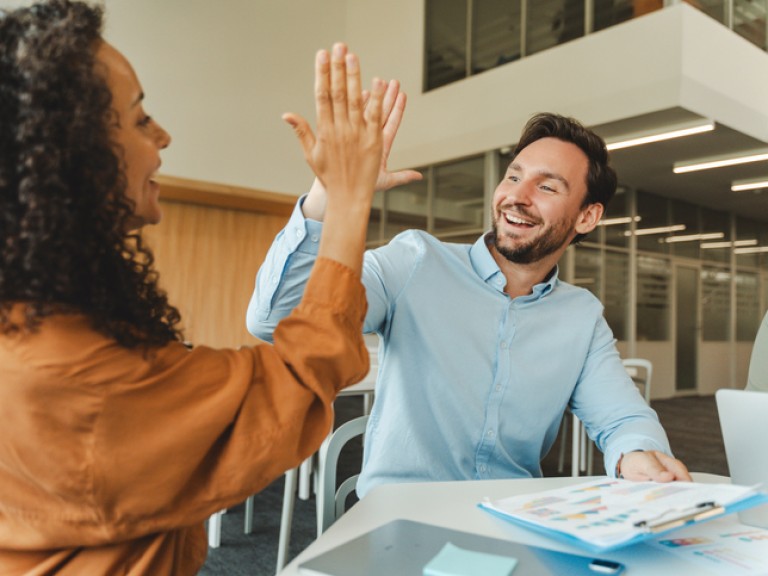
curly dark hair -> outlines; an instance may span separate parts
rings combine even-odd
[[[159,346],[181,338],[178,313],[158,286],[158,274],[153,268],[154,257],[137,232],[128,231],[134,203],[125,195],[126,180],[122,167],[122,155],[110,134],[117,117],[111,108],[112,97],[105,78],[95,66],[95,52],[102,40],[102,9],[81,2],[65,0],[46,0],[33,6],[0,13],[0,334],[35,331],[44,317],[59,313],[81,313],[87,315],[95,329],[129,348]],[[19,304],[24,308],[23,319],[10,312]]]
[[[515,157],[527,146],[540,139],[550,137],[574,144],[582,150],[588,159],[587,188],[587,194],[582,207],[596,203],[602,204],[605,208],[615,193],[617,186],[617,176],[614,170],[609,164],[609,156],[605,143],[602,138],[576,120],[571,118],[552,113],[540,113],[535,115],[527,122],[513,155]],[[576,243],[584,238],[587,234],[578,234],[571,243]]]

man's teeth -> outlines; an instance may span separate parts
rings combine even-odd
[[[505,218],[509,223],[522,225],[533,226],[533,223],[511,215],[509,214],[505,214]]]

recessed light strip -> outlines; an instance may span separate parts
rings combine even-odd
[[[653,134],[648,134],[631,137],[621,141],[607,143],[606,147],[610,151],[651,143],[661,141],[697,134],[714,130],[716,124],[712,121],[707,121],[703,123],[697,122],[696,124],[682,128],[675,129]]]
[[[736,165],[748,163],[768,160],[768,151],[764,149],[747,152],[743,154],[708,158],[691,162],[677,163],[673,164],[673,172],[677,174]]]
[[[734,254],[749,254],[764,253],[768,252],[768,246],[758,246],[756,247],[752,247],[738,248],[734,249]]]
[[[763,177],[763,178],[748,180],[737,180],[733,181],[731,187],[731,191],[735,192],[752,190],[764,188],[768,187],[768,177]]]
[[[711,240],[723,238],[725,234],[721,232],[716,233],[707,233],[673,236],[661,239],[659,239],[659,242],[668,243],[675,243],[705,240]]]
[[[754,246],[758,244],[758,239],[746,239],[748,240],[743,240],[720,242],[703,243],[699,246],[703,249],[718,249],[733,248],[750,246]]]
[[[642,219],[639,215],[634,217],[623,217],[609,218],[603,219],[598,222],[598,226],[608,226],[615,225],[628,224],[633,221],[638,222]]]
[[[658,234],[681,231],[685,230],[686,226],[682,224],[678,225],[674,225],[642,229],[638,229],[634,231],[625,231],[623,236],[629,236],[634,235],[638,236]]]

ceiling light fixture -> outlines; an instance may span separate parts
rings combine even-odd
[[[748,254],[763,253],[768,252],[768,246],[757,246],[755,247],[751,247],[737,248],[733,250],[734,254]]]
[[[716,233],[706,233],[686,235],[675,236],[659,239],[659,242],[668,243],[674,243],[695,241],[702,240],[711,240],[723,238],[725,234],[721,232]]]
[[[646,132],[628,136],[624,139],[620,141],[609,142],[605,145],[609,151],[621,149],[640,145],[697,134],[714,130],[715,126],[714,121],[708,120],[703,122],[698,119],[696,122],[683,124],[671,129],[666,129],[662,132],[650,133]]]
[[[739,247],[754,246],[758,244],[758,239],[746,239],[748,240],[743,240],[720,242],[703,243],[699,246],[703,249],[715,249],[734,248]]]
[[[678,225],[675,225],[660,227],[640,229],[634,231],[625,231],[623,236],[629,236],[634,235],[638,236],[658,234],[681,231],[685,230],[686,226],[682,224]]]
[[[768,187],[768,177],[762,177],[762,178],[747,180],[737,180],[733,181],[731,187],[731,191],[735,192],[752,190],[764,188]]]
[[[709,169],[736,165],[748,163],[768,160],[768,150],[764,149],[760,149],[732,155],[728,155],[705,158],[693,161],[673,163],[673,172],[677,174]]]
[[[642,219],[639,215],[634,217],[623,217],[609,218],[603,219],[598,222],[598,226],[607,226],[624,224],[628,224],[633,221],[638,222]]]

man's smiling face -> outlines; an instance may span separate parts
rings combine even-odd
[[[536,262],[553,253],[566,248],[576,234],[581,232],[580,218],[587,193],[586,187],[588,160],[583,151],[574,144],[553,138],[543,138],[534,142],[521,151],[508,168],[504,178],[495,191],[493,199],[493,244],[497,252],[511,262],[526,264]]]

